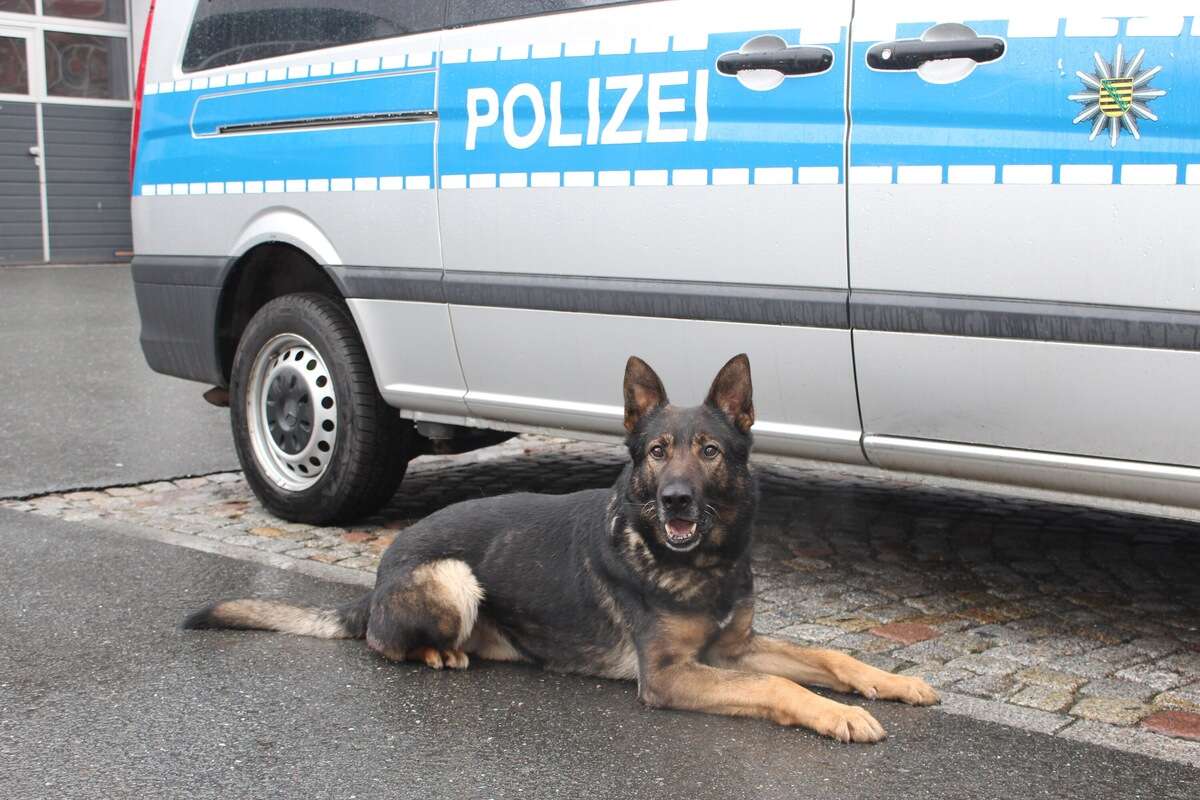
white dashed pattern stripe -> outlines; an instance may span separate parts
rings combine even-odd
[[[442,190],[600,187],[605,188],[634,187],[768,185],[838,185],[840,172],[837,166],[815,167],[762,166],[750,168],[606,170],[597,171],[476,173],[441,175]],[[851,184],[958,185],[1049,185],[1055,183],[1053,164],[1018,164],[1014,165],[910,165],[863,165],[850,167],[849,179]],[[389,191],[427,191],[435,186],[431,175],[402,176],[374,176],[160,184],[141,184],[137,193],[142,197],[258,193],[301,193]],[[1200,162],[1181,166],[1174,164],[1129,164],[1118,167],[1108,164],[1060,165],[1058,183],[1068,185],[1172,185],[1181,183],[1200,186]]]
[[[426,175],[406,176],[361,177],[353,178],[318,178],[253,181],[203,182],[168,184],[144,184],[140,186],[139,196],[179,196],[278,193],[322,193],[332,191],[366,191],[429,190],[432,186],[431,176]]]

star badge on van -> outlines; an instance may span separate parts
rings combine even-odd
[[[1068,95],[1069,100],[1085,104],[1084,109],[1072,120],[1075,124],[1094,118],[1089,140],[1094,140],[1107,129],[1111,148],[1117,145],[1122,129],[1126,130],[1137,140],[1141,135],[1138,120],[1156,121],[1159,117],[1148,108],[1149,102],[1165,95],[1167,91],[1149,86],[1149,81],[1162,70],[1161,66],[1141,69],[1146,49],[1141,49],[1127,64],[1124,60],[1123,47],[1118,43],[1113,61],[1108,63],[1098,51],[1094,53],[1096,69],[1092,74],[1077,70],[1076,75],[1084,85],[1084,91]]]

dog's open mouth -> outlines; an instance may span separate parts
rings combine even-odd
[[[690,549],[698,540],[696,521],[679,518],[672,518],[667,520],[665,527],[666,537],[666,542],[671,549],[682,550]]]

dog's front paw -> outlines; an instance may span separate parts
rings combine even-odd
[[[859,707],[824,700],[804,724],[819,733],[844,743],[857,742],[874,743],[886,738],[886,732],[882,726],[869,712]]]
[[[444,650],[425,646],[414,649],[407,654],[409,660],[422,662],[432,669],[466,669],[469,665],[469,658],[465,652],[456,649]]]
[[[860,677],[853,685],[854,690],[869,699],[889,700],[898,701],[912,705],[931,705],[941,702],[938,693],[923,680],[915,677],[896,675],[875,669],[871,674]]]

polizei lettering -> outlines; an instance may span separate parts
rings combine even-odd
[[[706,141],[708,130],[708,69],[693,72],[677,71],[587,78],[586,84],[564,87],[562,81],[551,81],[546,92],[532,83],[517,83],[502,95],[491,87],[467,88],[465,150],[476,150],[480,132],[499,124],[506,144],[521,151],[542,142],[550,147]],[[630,114],[634,108],[645,113]]]

